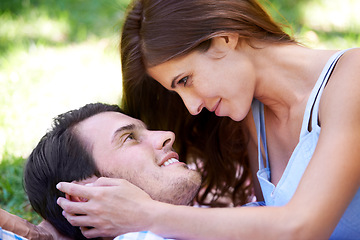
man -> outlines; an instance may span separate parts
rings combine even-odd
[[[56,183],[63,182],[81,181],[90,182],[99,177],[122,178],[136,185],[145,191],[154,199],[172,204],[185,205],[190,203],[200,188],[201,179],[200,174],[190,169],[183,163],[179,161],[177,153],[172,150],[175,137],[173,133],[161,131],[149,131],[143,123],[122,113],[118,106],[97,103],[87,105],[77,110],[70,111],[60,115],[55,119],[52,129],[42,138],[29,157],[24,172],[24,180],[25,188],[32,206],[43,218],[49,222],[62,234],[73,239],[85,239],[78,227],[73,227],[62,215],[62,210],[55,201],[60,197],[65,197],[73,201],[86,201],[86,199],[76,198],[64,194],[56,189]],[[117,239],[127,239],[125,235]],[[149,233],[136,233],[141,234],[147,234],[158,237]],[[134,233],[127,236],[132,237]]]
[[[21,218],[15,215],[11,214],[4,210],[0,208],[0,240],[11,239],[23,239],[22,237],[14,238],[14,234],[8,231],[12,231],[16,230],[17,233],[23,236],[35,238],[39,238],[40,236],[44,239],[48,240],[52,239],[50,235],[46,232],[47,234],[41,234],[42,229],[39,227],[33,225],[24,219]]]

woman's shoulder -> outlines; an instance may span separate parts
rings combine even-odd
[[[332,78],[334,82],[339,81],[339,84],[344,84],[346,85],[348,80],[352,82],[348,82],[349,84],[353,84],[357,82],[360,81],[360,78],[358,74],[360,73],[360,48],[351,48],[353,49],[348,49],[341,57],[338,62],[335,68],[331,77]]]
[[[360,48],[353,48],[345,52],[338,61],[324,90],[324,92],[321,98],[320,107],[320,115],[324,116],[325,115],[334,117],[334,115],[339,115],[345,118],[355,114],[354,110],[359,109],[357,105],[360,101]],[[327,118],[322,117],[323,120]]]
[[[360,48],[350,48],[352,49],[348,49],[343,55],[339,61],[339,65],[345,67],[345,65],[348,65],[352,68],[348,70],[355,71],[360,71]]]
[[[351,48],[344,52],[342,56],[339,59],[333,71],[329,80],[329,84],[331,85],[332,84],[344,86],[351,85],[355,84],[360,81],[360,78],[358,74],[360,74],[360,48]]]
[[[350,55],[355,54],[353,55],[360,54],[360,47],[353,47],[355,48],[351,48],[344,50],[347,51],[343,54],[346,55]]]

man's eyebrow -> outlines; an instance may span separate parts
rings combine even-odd
[[[112,137],[112,138],[111,142],[115,142],[114,141],[118,135],[125,131],[128,131],[133,130],[137,128],[137,125],[133,124],[130,124],[123,126],[117,129],[114,133]]]
[[[180,74],[176,76],[175,76],[172,81],[171,83],[171,87],[172,89],[176,88],[176,81],[179,77],[181,74]]]
[[[128,131],[134,131],[136,129],[143,129],[141,128],[147,129],[147,126],[142,122],[138,122],[140,123],[134,124],[134,123],[123,126],[117,129],[113,134],[111,142],[112,144],[118,135],[119,135],[123,132]]]

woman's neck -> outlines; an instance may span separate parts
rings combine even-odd
[[[268,44],[261,48],[252,49],[252,56],[257,72],[256,84],[254,97],[261,101],[276,117],[282,121],[286,121],[292,117],[294,111],[296,113],[305,106],[308,98],[323,68],[328,60],[335,51],[327,50],[314,50],[295,44]]]

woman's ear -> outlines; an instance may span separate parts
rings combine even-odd
[[[211,45],[207,53],[216,58],[220,58],[226,55],[229,51],[234,50],[235,50],[239,40],[238,35],[237,33],[227,33],[215,37],[211,39]]]

